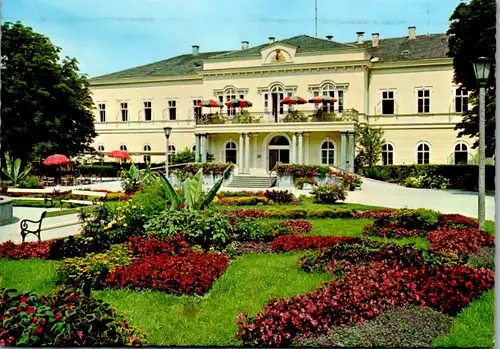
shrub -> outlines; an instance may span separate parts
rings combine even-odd
[[[486,269],[476,270],[464,267],[455,268],[441,267],[406,267],[396,262],[376,262],[366,266],[357,266],[342,279],[336,279],[313,292],[278,301],[274,298],[266,304],[263,312],[257,313],[255,317],[249,317],[247,313],[240,314],[237,319],[238,330],[237,335],[244,343],[261,346],[289,346],[296,339],[324,333],[335,326],[359,323],[376,317],[384,311],[394,307],[412,304],[427,306],[447,314],[455,314],[485,291],[493,287],[494,282],[493,272]]]
[[[429,209],[401,209],[393,212],[389,217],[389,223],[393,225],[398,227],[403,228],[410,230],[423,230],[427,231],[431,230],[435,228],[438,222],[439,212]],[[385,223],[385,218],[381,220]],[[378,224],[379,220],[374,223]]]
[[[244,197],[233,197],[220,199],[219,202],[220,205],[233,206],[254,206],[259,204],[263,205],[264,204],[268,204],[269,200],[268,199],[264,197],[252,196],[246,196]]]
[[[264,192],[264,196],[268,199],[273,201],[274,203],[279,204],[287,204],[294,200],[295,198],[296,197],[292,193],[287,190],[267,190]]]
[[[164,188],[160,182],[156,181],[152,181],[151,183],[144,185],[142,190],[137,192],[133,197],[132,200],[134,204],[143,208],[143,213],[149,218],[153,217],[164,210],[168,201],[166,192]]]
[[[261,192],[256,193],[258,192],[240,191],[230,192],[226,191],[222,191],[216,194],[219,199],[223,198],[234,197],[239,197],[258,196],[263,196],[259,194],[263,193]]]
[[[162,254],[167,254],[172,256],[179,255],[185,255],[191,252],[189,245],[185,240],[185,237],[180,234],[178,234],[172,237],[166,238],[163,242],[151,236],[146,238],[142,237],[132,237],[127,244],[128,248],[134,257],[150,256]]]
[[[112,288],[119,288],[124,287],[136,290],[152,289],[174,294],[196,294],[200,295],[208,291],[213,283],[226,269],[229,263],[229,259],[227,255],[218,253],[190,253],[184,256],[174,256],[167,254],[163,254],[147,256],[137,259],[127,266],[120,268],[109,274],[103,285]]]
[[[110,192],[106,194],[105,201],[119,201],[124,200],[130,197],[129,195],[122,192]]]
[[[312,218],[352,218],[353,216],[353,211],[349,209],[345,209],[339,208],[335,209],[327,208],[319,208],[317,209],[311,209],[307,211],[307,217]]]
[[[98,254],[94,253],[89,253],[84,257],[68,258],[64,259],[63,264],[57,268],[59,281],[66,284],[70,284],[77,287],[86,284],[91,287],[99,287],[109,273],[113,271],[118,267],[127,265],[131,263],[132,257],[126,245],[115,245],[107,252]]]
[[[358,211],[354,213],[353,214],[353,218],[359,219],[370,218],[380,219],[381,218],[387,218],[396,210],[366,210],[364,211]]]
[[[345,189],[341,185],[333,184],[329,184],[325,185],[319,186],[313,189],[311,193],[314,197],[315,201],[320,202],[318,203],[332,204],[338,201],[344,201],[346,198],[346,193]]]
[[[422,230],[413,229],[411,230],[395,226],[391,224],[387,224],[381,227],[380,227],[375,224],[371,224],[363,228],[363,234],[370,236],[377,236],[385,238],[397,238],[414,237],[425,236],[426,232]]]
[[[430,308],[411,305],[407,307],[401,307],[383,312],[379,317],[355,325],[332,328],[328,334],[306,339],[300,340],[297,346],[358,347],[430,347],[433,339],[446,333],[451,326],[453,319],[452,317],[440,313]]]
[[[430,250],[440,253],[448,253],[455,254],[464,253],[470,255],[478,252],[481,248],[486,246],[490,247],[494,247],[494,238],[486,232],[483,232],[476,229],[463,229],[459,230],[446,227],[437,227],[439,228],[427,234],[427,239],[430,243]]]
[[[234,240],[244,242],[265,242],[270,241],[278,236],[296,233],[292,226],[276,222],[271,222],[260,220],[247,219],[237,224],[234,233]]]
[[[271,247],[274,251],[279,252],[298,251],[314,249],[319,249],[333,245],[345,242],[349,242],[354,243],[360,241],[360,238],[355,237],[343,236],[315,236],[293,235],[284,235],[278,237],[272,242]]]
[[[352,191],[356,189],[361,187],[362,183],[362,181],[361,177],[356,175],[344,172],[339,175],[341,182],[345,189]]]
[[[110,248],[111,244],[105,239],[96,239],[92,237],[75,238],[74,236],[68,236],[70,237],[55,240],[50,247],[49,258],[55,260],[60,260],[65,258],[82,257],[88,253],[102,252]]]
[[[294,232],[299,233],[307,233],[313,230],[313,225],[309,222],[305,220],[299,220],[287,220],[280,223],[288,226],[294,230]]]
[[[478,229],[479,227],[478,223],[472,219],[462,215],[458,214],[441,214],[438,218],[439,225],[443,226],[447,226],[451,228],[458,229],[464,229],[471,228]]]
[[[33,293],[18,294],[15,290],[0,289],[0,317],[3,322],[0,331],[0,345],[21,346],[71,347],[78,346],[86,347],[101,346],[120,346],[131,345],[138,346],[146,344],[145,336],[129,325],[126,318],[120,315],[107,304],[72,289],[63,288],[49,297],[39,296]]]
[[[213,211],[181,210],[171,210],[164,211],[149,221],[145,227],[146,231],[161,241],[180,233],[185,235],[188,242],[192,245],[200,245],[205,251],[213,247],[221,247],[228,243],[228,239],[230,227],[228,219],[221,213]]]
[[[470,256],[469,260],[469,264],[470,264],[477,268],[487,268],[495,271],[495,248],[486,246],[481,248],[478,252]]]
[[[284,218],[299,219],[303,219],[307,217],[307,210],[303,209],[267,209],[263,212],[265,212],[265,216],[269,218],[281,218],[286,219]]]
[[[10,259],[16,260],[23,259],[47,259],[49,256],[49,252],[54,241],[55,240],[44,241],[38,242],[27,242],[19,244],[16,244],[10,240],[0,244],[0,257]]]
[[[20,182],[20,187],[23,188],[31,188],[35,189],[39,188],[43,188],[38,177],[34,176],[29,176]]]
[[[273,253],[273,251],[266,243],[260,242],[242,242],[234,241],[227,246],[224,252],[232,257],[240,255],[246,253]]]

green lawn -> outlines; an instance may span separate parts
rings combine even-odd
[[[50,260],[32,260],[28,259],[16,261],[11,261],[0,258],[0,287],[4,287],[10,289],[16,289],[21,292],[28,291],[34,292],[41,295],[51,293],[56,285],[56,268],[59,262]]]

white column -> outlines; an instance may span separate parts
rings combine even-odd
[[[196,137],[195,142],[195,162],[198,162],[199,158],[201,144],[200,146],[200,137],[197,133],[195,136]]]
[[[353,133],[349,133],[349,164],[348,171],[350,172],[354,172],[354,168],[355,152],[355,134]]]
[[[241,132],[239,135],[239,142],[237,152],[238,150],[238,173],[240,174],[244,172],[244,162],[243,158],[244,152],[244,148],[243,135]]]
[[[251,134],[247,133],[245,135],[245,173],[249,173],[250,155],[250,135]]]
[[[258,168],[258,160],[257,155],[259,154],[258,149],[258,133],[254,133],[253,135],[252,133],[253,139],[253,165],[252,163],[253,168]]]
[[[340,150],[341,154],[341,158],[340,167],[342,170],[346,170],[346,164],[347,150],[346,133],[342,132],[341,135],[341,148]]]
[[[293,133],[292,136],[291,157],[290,162],[292,163],[296,163],[296,158],[297,142],[297,138],[296,133]]]
[[[310,163],[310,138],[309,140],[310,133],[308,132],[303,133],[304,137],[305,149],[304,164],[309,165]]]
[[[203,134],[202,137],[202,146],[201,148],[202,152],[201,157],[202,155],[202,161],[203,163],[207,162],[207,149],[208,143],[207,134]]]
[[[299,133],[298,134],[298,162],[299,164],[303,164],[303,133],[301,132]]]

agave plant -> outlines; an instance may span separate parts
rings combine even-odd
[[[5,157],[6,162],[6,166],[2,170],[3,174],[9,178],[12,182],[13,186],[17,187],[22,180],[28,175],[31,169],[31,165],[27,165],[21,172],[21,159],[17,158],[12,162],[9,155],[7,153]]]
[[[165,191],[172,208],[175,208],[183,204],[186,209],[202,210],[208,207],[215,197],[217,193],[221,188],[226,170],[224,172],[221,179],[215,183],[207,195],[203,195],[203,177],[202,179],[203,170],[201,167],[196,174],[191,178],[186,179],[183,183],[183,189],[184,193],[183,198],[178,194],[168,179],[163,174],[159,174],[162,182],[165,188]]]
[[[143,174],[142,174],[134,164],[131,165],[128,171],[123,171],[123,176],[124,178],[123,183],[123,187],[126,192],[136,191],[141,185],[146,184],[152,179],[150,168],[151,167],[147,166]]]

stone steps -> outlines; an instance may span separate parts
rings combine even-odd
[[[260,176],[242,176],[234,175],[231,181],[227,186],[233,188],[251,188],[262,189],[269,188],[275,185],[276,181],[276,177]]]

